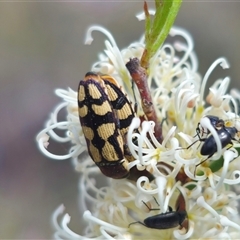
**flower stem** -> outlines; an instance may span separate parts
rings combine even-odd
[[[126,66],[133,80],[137,86],[142,100],[142,108],[148,120],[151,120],[155,122],[155,136],[161,144],[163,139],[162,132],[162,128],[159,120],[155,111],[149,86],[148,85],[148,68],[150,60],[155,54],[161,46],[168,34],[173,24],[181,4],[181,0],[155,0],[156,13],[152,22],[151,23],[150,15],[148,9],[147,3],[144,1],[144,9],[146,21],[145,26],[145,48],[142,56],[140,61],[136,58],[130,59]]]
[[[165,40],[174,22],[178,12],[181,5],[182,0],[155,0],[156,13],[151,23],[150,15],[148,11],[148,7],[146,2],[144,2],[144,9],[146,21],[145,26],[145,49],[141,58],[140,63],[143,68],[148,69],[149,61],[155,54],[161,46]]]
[[[153,105],[151,93],[150,95],[150,89],[148,85],[146,69],[140,66],[140,63],[138,58],[134,58],[129,60],[129,62],[127,62],[126,66],[135,84],[136,84],[140,94],[142,100],[141,104],[144,112],[146,116],[149,121],[151,120],[155,122],[155,126],[154,130],[155,132],[155,136],[161,144],[163,139],[162,134],[162,128],[160,123],[157,117],[156,112]]]

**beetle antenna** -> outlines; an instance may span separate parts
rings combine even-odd
[[[149,211],[160,210],[159,208],[151,208],[145,203],[147,202],[142,201],[144,205],[148,208]]]
[[[153,196],[154,199],[157,205],[160,206],[156,198]]]

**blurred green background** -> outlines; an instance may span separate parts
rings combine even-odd
[[[42,129],[49,114],[60,100],[54,93],[55,88],[65,88],[70,87],[76,91],[79,82],[97,59],[98,53],[104,49],[104,35],[94,32],[94,40],[92,46],[84,46],[84,42],[86,29],[93,24],[103,25],[111,31],[121,50],[133,41],[138,40],[143,32],[144,23],[136,20],[134,16],[142,9],[143,1],[80,1],[76,2],[44,1],[32,2],[0,2],[0,111],[1,132],[0,145],[0,239],[51,239],[53,231],[50,222],[50,217],[55,208],[62,203],[67,207],[66,211],[72,216],[71,227],[76,231],[81,232],[82,220],[78,208],[77,186],[78,182],[78,174],[73,171],[70,161],[55,161],[48,159],[38,151],[34,137]],[[219,57],[224,56],[228,59],[232,69],[223,71],[219,68],[211,77],[212,80],[229,75],[232,80],[231,85],[239,88],[240,38],[239,24],[240,20],[240,1],[234,1],[184,1],[175,25],[188,29],[195,41],[195,49],[199,59],[199,71],[203,75],[214,60]],[[62,150],[63,146],[59,145],[54,149],[58,152]],[[153,1],[148,5],[153,6]]]

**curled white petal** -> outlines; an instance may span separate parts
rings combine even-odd
[[[229,220],[226,216],[221,216],[220,219],[221,224],[224,226],[229,226],[234,228],[238,230],[239,232],[240,230],[240,225],[236,223],[234,223],[234,222]]]
[[[105,28],[101,26],[97,25],[92,25],[94,26],[89,27],[87,31],[86,36],[85,44],[86,44],[90,45],[92,42],[93,41],[92,34],[93,31],[97,31],[101,32],[108,37],[108,38],[113,46],[116,46],[116,43],[113,37],[112,38],[112,34]]]
[[[200,206],[204,208],[213,214],[214,217],[215,215],[215,218],[219,219],[220,217],[218,213],[209,205],[207,204],[203,197],[204,196],[200,196],[197,200],[197,204]]]
[[[206,86],[207,80],[208,82],[209,77],[212,72],[216,67],[219,63],[220,65],[223,69],[229,68],[229,65],[226,59],[224,58],[220,58],[216,60],[215,60],[211,66],[210,66],[205,75],[202,81],[200,92],[200,103],[202,103],[204,95],[204,91]]]

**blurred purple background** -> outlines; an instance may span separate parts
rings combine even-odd
[[[1,83],[0,92],[0,119],[1,123],[0,158],[0,239],[44,239],[51,238],[53,232],[50,222],[50,217],[53,211],[62,203],[67,207],[66,211],[72,216],[71,227],[76,231],[80,231],[83,224],[78,208],[77,195],[78,173],[74,172],[70,161],[54,161],[43,156],[37,148],[35,140],[36,135],[42,128],[50,113],[60,100],[54,93],[55,88],[65,88],[70,87],[76,90],[79,82],[97,59],[98,53],[104,49],[104,35],[94,32],[94,40],[91,46],[84,46],[85,33],[88,26],[96,23],[104,26],[111,31],[121,50],[133,41],[138,40],[143,32],[144,23],[136,20],[134,15],[142,9],[143,1],[132,1],[72,2],[39,2],[0,2],[0,79]],[[225,56],[232,66],[230,70],[220,70],[211,75],[213,80],[229,75],[232,80],[231,85],[239,88],[240,38],[239,24],[240,20],[240,2],[220,1],[205,2],[197,1],[184,1],[175,25],[183,27],[191,33],[195,41],[195,49],[199,59],[199,69],[202,76],[217,57]],[[54,151],[63,151],[59,148],[65,147],[59,145]]]

